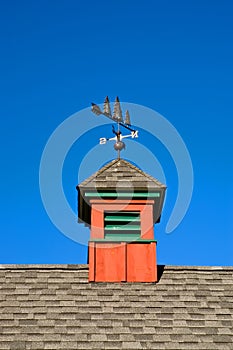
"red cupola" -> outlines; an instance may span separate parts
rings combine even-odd
[[[151,176],[145,173],[137,167],[125,160],[121,159],[117,159],[112,161],[103,167],[93,175],[77,186],[78,194],[78,212],[79,222],[84,223],[90,227],[90,239],[88,249],[89,271],[89,282],[157,282],[156,241],[154,235],[154,224],[159,223],[163,204],[166,186]]]

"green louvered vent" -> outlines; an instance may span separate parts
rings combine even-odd
[[[129,212],[125,211],[123,212],[105,212],[104,220],[105,234],[105,239],[112,240],[120,240],[118,241],[127,240],[135,240],[140,238],[141,229],[140,224],[140,212]]]

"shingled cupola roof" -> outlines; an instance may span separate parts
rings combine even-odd
[[[77,186],[78,194],[78,211],[79,221],[90,225],[90,215],[89,198],[94,196],[102,198],[130,198],[139,199],[140,197],[153,199],[155,197],[159,204],[155,213],[154,211],[154,222],[159,222],[160,216],[165,194],[166,186],[131,163],[123,159],[115,159],[108,163],[99,170]]]
[[[113,189],[121,187],[125,189],[125,188],[129,186],[129,180],[135,190],[152,190],[150,191],[161,189],[165,190],[166,186],[151,176],[147,174],[134,165],[127,161],[122,159],[115,159],[107,164],[94,174],[80,184],[78,188],[88,188],[93,189],[93,188],[106,190],[107,189]]]

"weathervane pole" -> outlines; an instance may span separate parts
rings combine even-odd
[[[119,136],[120,134],[120,125],[118,121],[118,134]],[[118,149],[118,159],[120,159],[120,151],[122,150]],[[121,141],[118,139],[120,137],[118,136],[117,139],[117,141]]]

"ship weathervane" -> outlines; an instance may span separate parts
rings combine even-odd
[[[118,157],[120,160],[120,152],[126,147],[124,142],[122,140],[125,138],[138,138],[138,130],[133,129],[131,123],[130,116],[128,110],[126,110],[124,119],[123,120],[122,112],[119,99],[120,98],[116,97],[114,105],[113,114],[112,114],[109,100],[108,95],[105,99],[103,107],[103,112],[97,104],[92,103],[92,112],[98,116],[103,115],[107,117],[117,124],[117,131],[114,125],[112,125],[112,131],[115,136],[111,138],[106,138],[104,137],[100,138],[99,142],[102,146],[108,142],[106,141],[116,141],[114,145],[114,149],[118,152]],[[131,132],[131,134],[123,135],[121,131],[121,127],[123,127]]]

